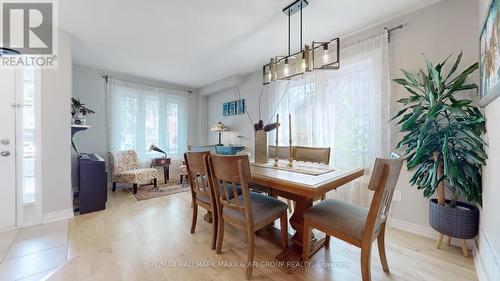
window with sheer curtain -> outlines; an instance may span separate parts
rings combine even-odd
[[[388,157],[390,128],[388,123],[390,102],[389,79],[387,56],[387,42],[383,34],[354,44],[341,49],[341,66],[339,70],[329,71],[317,71],[304,75],[301,79],[288,82],[274,83],[270,89],[270,106],[271,118],[275,118],[279,113],[281,124],[279,145],[289,146],[288,129],[288,114],[292,114],[292,139],[294,145],[328,147],[332,148],[330,163],[336,167],[344,169],[362,167],[369,171],[376,157]],[[270,142],[274,143],[274,131],[270,136]]]
[[[107,84],[110,142],[110,150],[115,151],[132,149],[136,151],[140,162],[149,162],[152,158],[164,156],[157,152],[149,151],[149,147],[153,144],[165,151],[169,157],[180,159],[186,148],[187,126],[187,95],[183,92],[141,85],[108,78]]]

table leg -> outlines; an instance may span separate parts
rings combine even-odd
[[[164,177],[164,181],[166,185],[167,184],[168,178],[167,176],[168,172],[167,173],[168,166],[163,166]]]
[[[169,177],[169,165],[167,165],[166,168],[166,176],[167,180],[171,179]]]
[[[293,243],[299,246],[302,246],[303,242],[303,226],[304,222],[303,218],[303,214],[308,208],[312,206],[313,200],[309,198],[299,198],[296,200],[296,204],[294,212],[289,220],[292,227],[296,232],[295,233],[292,238]]]

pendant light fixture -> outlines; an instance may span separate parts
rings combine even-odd
[[[263,66],[263,84],[268,84],[273,81],[280,80],[288,80],[301,75],[306,72],[312,71],[318,69],[338,69],[340,65],[339,60],[339,37],[326,42],[312,42],[312,47],[308,45],[303,45],[302,38],[302,10],[309,5],[308,0],[297,0],[282,10],[288,18],[288,52],[287,56],[278,56],[271,58],[269,63]],[[290,37],[291,33],[291,16],[300,11],[300,51],[292,54]]]

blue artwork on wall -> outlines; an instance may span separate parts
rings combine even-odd
[[[242,99],[235,101],[225,102],[223,105],[223,116],[230,116],[234,115],[243,114],[245,113],[245,100],[243,99]]]

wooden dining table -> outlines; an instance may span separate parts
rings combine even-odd
[[[306,210],[313,205],[313,201],[320,198],[329,191],[334,190],[364,175],[364,169],[358,168],[343,170],[331,166],[319,164],[301,162],[296,169],[292,168],[278,168],[272,167],[272,162],[266,165],[254,163],[251,164],[252,178],[252,188],[269,194],[274,197],[279,196],[295,201],[295,208],[289,222],[295,232],[291,238],[293,244],[276,258],[279,260],[297,260],[302,252],[303,234],[303,215]],[[324,239],[318,239],[314,237],[311,243],[311,254],[320,249],[324,244]],[[316,171],[320,168],[325,170],[326,172],[319,174],[307,173],[308,167]],[[286,167],[287,161],[281,161],[277,164],[281,167]]]

